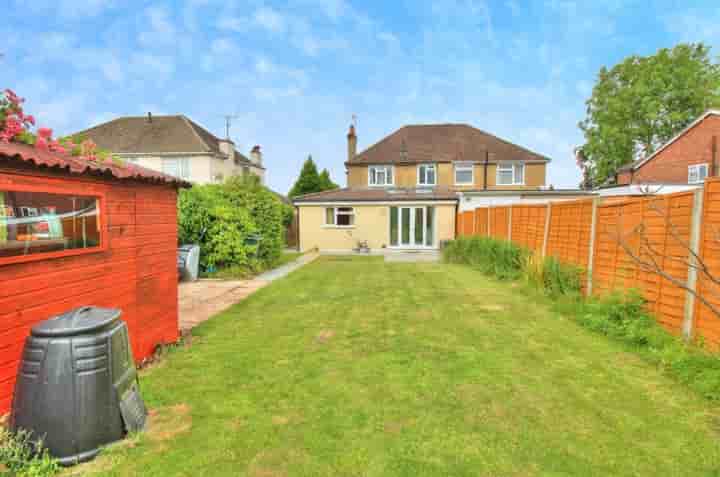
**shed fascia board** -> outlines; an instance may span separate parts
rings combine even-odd
[[[651,160],[661,152],[672,144],[689,131],[711,115],[720,116],[720,110],[716,109],[710,109],[704,113],[685,128],[650,155],[643,159],[632,167],[632,171],[635,171]]]

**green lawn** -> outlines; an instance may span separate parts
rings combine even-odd
[[[705,401],[622,347],[553,313],[545,302],[518,285],[495,282],[464,266],[433,264],[385,264],[380,258],[322,258],[264,289],[197,329],[192,346],[172,353],[164,362],[142,374],[141,389],[153,413],[149,431],[109,450],[99,460],[80,469],[109,475],[258,476],[627,476],[720,475],[720,414],[714,404]]]

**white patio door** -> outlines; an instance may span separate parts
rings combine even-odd
[[[435,208],[432,206],[390,206],[390,247],[397,248],[430,248],[434,247],[435,226]]]

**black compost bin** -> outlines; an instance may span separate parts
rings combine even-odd
[[[26,341],[18,373],[11,418],[11,429],[16,430],[22,428],[32,432],[34,438],[42,439],[51,454],[59,459],[64,466],[91,459],[98,453],[100,446],[123,438],[127,431],[138,430],[144,426],[146,411],[137,386],[137,375],[132,356],[126,324],[120,320],[121,310],[90,307],[82,307],[45,321],[33,327]]]

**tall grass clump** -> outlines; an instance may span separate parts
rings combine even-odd
[[[485,237],[460,237],[447,244],[443,251],[443,258],[447,263],[466,264],[478,269],[484,273],[502,280],[516,279],[521,276],[523,265],[527,252],[512,242]]]
[[[646,311],[645,302],[639,293],[633,291],[623,294],[617,293],[580,300],[561,300],[556,302],[557,308],[582,326],[620,342],[632,348],[669,375],[686,385],[707,399],[720,400],[720,357],[710,352],[697,343],[685,343],[679,338],[670,334]]]
[[[14,433],[0,426],[0,462],[10,476],[25,477],[49,477],[57,475],[61,469],[58,461],[51,456],[43,445],[42,440],[36,440],[29,431],[21,429]]]
[[[542,290],[545,294],[551,297],[556,297],[568,295],[576,296],[580,294],[581,288],[582,270],[576,266],[562,263],[554,257],[543,257],[539,254],[535,253],[527,253],[523,265],[523,274],[527,282],[538,289]]]

